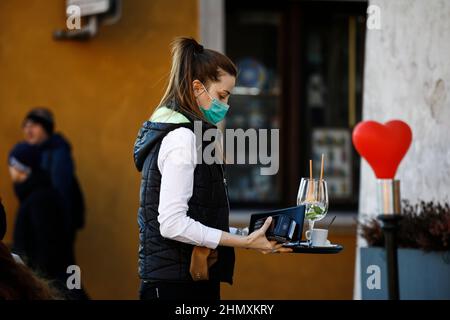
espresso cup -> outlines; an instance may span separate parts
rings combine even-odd
[[[307,230],[305,233],[306,238],[310,243],[313,246],[329,246],[331,241],[327,240],[328,234],[328,230],[326,229],[313,229],[311,230]]]

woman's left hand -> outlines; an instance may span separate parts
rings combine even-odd
[[[279,244],[275,241],[270,241],[271,244],[273,248],[270,250],[259,250],[260,252],[264,254],[279,253],[291,253],[293,250],[290,248],[283,247],[283,244],[281,243]]]
[[[264,254],[275,253],[283,253],[292,252],[292,249],[283,247],[283,244],[279,244],[275,241],[269,241],[266,236],[266,232],[270,225],[272,221],[272,217],[268,217],[261,228],[253,232],[247,236],[247,240],[249,244],[249,248],[255,249]]]

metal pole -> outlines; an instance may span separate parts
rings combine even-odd
[[[378,189],[378,202],[380,215],[377,217],[382,223],[382,228],[385,240],[385,246],[388,280],[388,300],[400,300],[399,287],[398,267],[397,246],[397,233],[399,225],[399,222],[402,218],[400,214],[401,212],[400,195],[400,183],[398,180],[386,179],[379,179],[377,183]]]
[[[397,246],[397,236],[398,224],[402,217],[396,214],[395,215],[389,214],[391,215],[379,215],[378,219],[382,221],[382,227],[384,235],[385,241],[386,260],[387,264],[388,286],[388,300],[400,300],[399,287],[398,267]]]

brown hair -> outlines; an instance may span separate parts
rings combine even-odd
[[[219,81],[219,77],[225,72],[235,77],[237,76],[237,69],[234,63],[226,56],[216,51],[210,49],[206,49],[192,38],[178,37],[172,43],[172,65],[167,88],[158,107],[175,103],[181,109],[187,113],[197,117],[204,118],[197,105],[192,84],[193,80],[199,80],[206,86],[211,81],[215,82]]]
[[[58,292],[54,289],[46,282],[38,277],[29,269],[26,266],[16,262],[12,256],[9,250],[4,243],[0,241],[0,300],[46,300],[61,299]]]

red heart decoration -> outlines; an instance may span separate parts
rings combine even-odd
[[[398,166],[408,150],[412,140],[412,131],[408,124],[399,120],[393,120],[383,124],[373,121],[365,121],[361,122],[354,128],[352,137],[354,146],[360,155],[367,160],[374,171],[377,178],[382,179],[393,179],[396,173]]]

